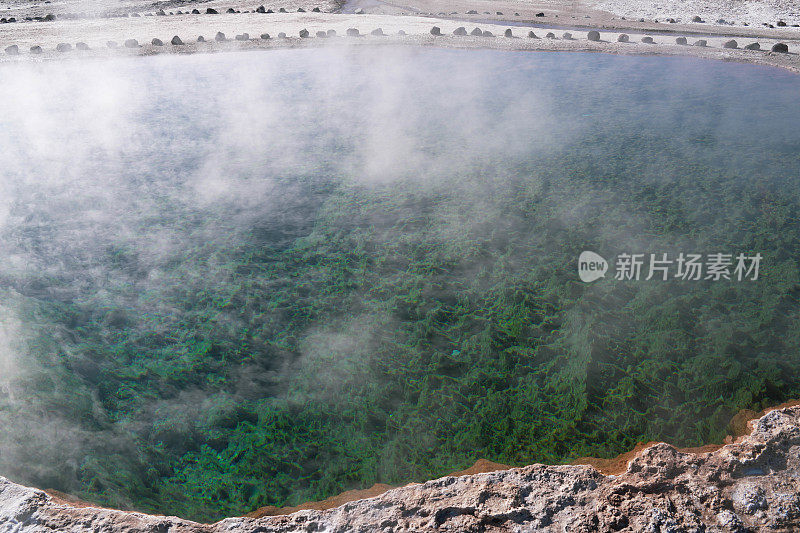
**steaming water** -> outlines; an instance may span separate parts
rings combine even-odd
[[[2,66],[0,90],[0,253],[0,475],[115,505],[209,519],[262,506],[325,497],[348,488],[431,477],[464,467],[479,456],[517,464],[623,451],[638,440],[667,439],[683,444],[721,438],[732,412],[800,395],[798,271],[800,197],[800,78],[774,69],[686,59],[380,47]],[[577,256],[585,248],[610,258],[620,253],[762,253],[762,277],[754,282],[615,281],[609,277],[589,286],[577,281]]]

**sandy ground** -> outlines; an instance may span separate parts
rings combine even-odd
[[[553,50],[592,51],[629,54],[685,55],[774,65],[800,71],[800,32],[792,28],[748,30],[759,37],[736,37],[739,47],[755,42],[760,43],[761,51],[722,48],[731,35],[721,34],[703,37],[709,45],[705,48],[690,46],[700,38],[691,32],[685,32],[689,46],[676,45],[676,37],[682,35],[677,27],[670,33],[658,33],[635,29],[625,31],[630,37],[630,43],[617,43],[621,30],[600,29],[601,42],[589,42],[587,28],[561,29],[515,26],[498,21],[492,24],[436,17],[295,12],[268,14],[247,13],[210,15],[182,15],[129,18],[98,18],[49,22],[30,22],[0,25],[0,50],[14,44],[19,47],[19,55],[0,54],[0,61],[46,60],[55,58],[104,57],[119,54],[136,55],[162,53],[214,52],[285,47],[378,44],[408,44],[466,48],[488,48],[510,50]],[[469,31],[476,27],[491,31],[495,37],[453,36],[452,32],[461,25]],[[365,35],[380,27],[388,35],[383,37],[368,35],[357,38],[343,36],[348,28],[355,28]],[[770,47],[779,41],[788,44],[789,54],[769,53]],[[336,30],[337,38],[317,38],[316,31]],[[129,49],[121,46],[126,39],[136,39],[143,47]],[[56,52],[58,43],[69,43],[74,48],[68,52]],[[234,36],[247,32],[251,40],[243,42],[233,40]],[[220,43],[213,40],[217,32],[223,32],[229,40]],[[442,29],[443,36],[435,37],[429,32],[434,25]],[[173,46],[168,43],[177,34],[185,45]],[[88,43],[90,50],[75,50],[74,45],[79,42]],[[35,55],[30,52],[31,46],[42,46],[42,53]],[[164,47],[150,44],[154,37],[163,40]],[[302,39],[298,36],[303,29],[309,30],[310,38]],[[106,47],[110,39],[121,45],[114,49]],[[641,42],[644,35],[653,38],[652,45]],[[540,39],[526,37],[532,29]],[[271,40],[260,39],[261,33],[269,33]],[[563,39],[565,31],[571,33],[573,39]],[[506,29],[512,30],[512,37],[503,36]],[[552,32],[556,39],[546,39],[547,32]],[[201,34],[208,42],[196,43]],[[285,32],[288,38],[277,38],[279,32]],[[398,36],[401,29],[408,35]]]

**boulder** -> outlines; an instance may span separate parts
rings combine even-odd
[[[563,39],[566,40],[573,40],[573,37],[571,33],[569,32],[565,32],[562,36]]]
[[[44,16],[42,20],[45,21],[52,21],[56,20],[56,16],[55,15],[51,13]]]
[[[544,36],[548,39],[556,39],[556,37],[554,33],[553,32],[549,32]]]
[[[735,49],[738,48],[738,44],[736,40],[730,39],[732,40],[727,41],[723,44],[723,48],[731,49]]]
[[[171,39],[171,44],[177,46],[183,45],[184,44],[180,37],[176,35]]]
[[[327,37],[335,37],[337,36],[337,32],[335,30],[331,29],[327,30]],[[401,31],[402,33],[402,30]]]
[[[76,49],[84,51],[89,50],[89,46],[85,43],[83,42],[79,42],[75,44]]]
[[[535,17],[545,17],[545,14],[542,12],[538,12],[540,13],[536,13]]]
[[[780,53],[788,53],[788,45],[784,43],[775,43],[771,48],[771,52]]]
[[[303,13],[306,12],[304,8],[301,7],[297,9],[297,12]]]
[[[316,35],[317,38],[327,38],[328,36],[327,32],[325,31],[317,31],[315,35]]]
[[[278,34],[278,38],[286,38],[287,36],[285,32],[279,32]]]
[[[271,9],[267,9],[266,12],[267,14],[271,14],[275,12]]]
[[[255,12],[263,14],[266,13],[266,9],[265,6],[262,5],[257,8],[256,8]]]
[[[196,14],[194,15],[200,14],[200,11],[197,9],[192,9],[191,14]]]
[[[226,41],[226,37],[224,33],[218,31],[215,37],[215,41],[220,42]]]
[[[781,27],[786,27],[787,25],[785,21],[781,20],[779,20],[776,24],[776,26]]]
[[[358,37],[360,34],[358,29],[354,28],[350,28],[346,30],[346,35],[349,37]]]
[[[157,17],[158,16],[166,16],[166,14],[164,10],[162,9],[156,12]]]
[[[617,41],[618,42],[626,43],[629,42],[629,37],[628,35],[623,33],[618,36]]]
[[[205,38],[201,35],[202,36],[198,36],[197,41],[198,42],[205,42]]]
[[[498,15],[502,16],[503,14],[502,12],[498,11],[497,10],[496,15]]]
[[[320,13],[321,11],[322,10],[318,7],[314,7],[312,10],[312,12]]]
[[[307,38],[309,35],[309,31],[306,29],[302,29],[301,31],[300,29],[299,36],[302,38]]]
[[[504,33],[504,36],[508,38],[514,37],[511,29],[506,29]]]
[[[465,27],[459,27],[453,31],[453,35],[463,36],[468,34],[466,30]]]
[[[470,33],[470,35],[475,36],[482,36],[483,33],[481,29],[476,27]]]
[[[227,14],[232,14],[236,13],[236,10],[232,8],[228,8],[226,11]]]
[[[649,36],[644,36],[643,38],[642,36],[641,42],[647,44],[653,44],[654,42],[653,38]]]
[[[702,23],[704,22],[702,18],[699,16],[694,16],[691,21],[695,23]]]
[[[441,30],[439,27],[435,26],[433,26],[430,31],[431,34],[435,36],[439,36],[442,35]]]
[[[151,42],[152,45],[155,46],[163,46],[164,42],[157,38],[153,38]]]
[[[287,13],[286,9],[282,7],[283,8],[279,8],[278,12],[281,13]]]
[[[269,34],[267,33],[262,33],[260,36],[261,39],[264,40],[268,40],[271,38]]]
[[[697,40],[694,44],[694,46],[702,47],[706,47],[707,45],[707,41],[703,39],[699,39],[701,40]]]
[[[206,13],[207,14],[219,14],[217,13],[219,12],[212,8],[207,8]]]
[[[755,43],[751,43],[744,46],[744,49],[749,50],[761,50],[760,44],[757,42],[753,42]]]
[[[377,28],[377,29],[370,31],[371,35],[376,36],[384,36],[385,34],[381,28]]]
[[[19,49],[18,45],[10,45],[4,49],[5,53],[9,55],[18,55],[19,53]]]
[[[485,30],[487,31],[483,31],[482,36],[485,37],[494,37],[494,35],[491,31]]]
[[[238,41],[249,41],[250,38],[248,33],[242,33],[244,34],[236,35],[235,40]]]
[[[35,45],[30,48],[30,53],[36,55],[41,54],[43,51],[44,50],[40,47],[42,46]]]
[[[118,43],[117,42],[112,40],[113,41],[107,41],[106,45],[107,45],[108,48],[116,48],[118,47]]]
[[[676,40],[676,44],[681,45],[687,45],[687,41],[686,37],[677,37]]]
[[[479,13],[475,10],[470,10],[465,14],[474,15],[478,14]]]
[[[56,50],[59,52],[67,52],[71,50],[73,46],[67,43],[61,43],[57,45]]]
[[[596,42],[600,41],[600,35],[598,31],[596,30],[590,30],[587,35],[587,39],[590,41]]]

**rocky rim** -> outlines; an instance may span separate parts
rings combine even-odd
[[[539,465],[461,476],[451,476],[386,491],[375,497],[354,501],[328,510],[306,510],[280,516],[229,518],[208,526],[181,519],[90,507],[76,507],[41,490],[25,487],[0,477],[0,531],[98,533],[168,532],[177,533],[329,532],[418,531],[550,531],[591,532],[602,531],[695,532],[790,532],[800,530],[800,405],[775,409],[748,423],[750,433],[711,452],[685,452],[663,443],[648,445],[632,456],[623,472],[609,476],[588,465]]]

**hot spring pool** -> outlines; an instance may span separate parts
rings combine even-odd
[[[2,66],[0,137],[0,438],[0,476],[109,505],[208,520],[257,508],[318,499],[352,488],[430,478],[463,468],[481,457],[508,464],[567,461],[578,456],[618,454],[642,440],[665,440],[683,446],[722,439],[734,412],[800,397],[800,105],[800,77],[774,69],[687,59],[582,54],[383,48],[304,50]],[[681,254],[761,256],[758,279],[708,279],[646,278],[650,254],[675,259]],[[589,249],[610,261],[606,277],[588,284],[578,279],[578,255]],[[646,259],[640,279],[615,279],[613,257],[639,253]]]

